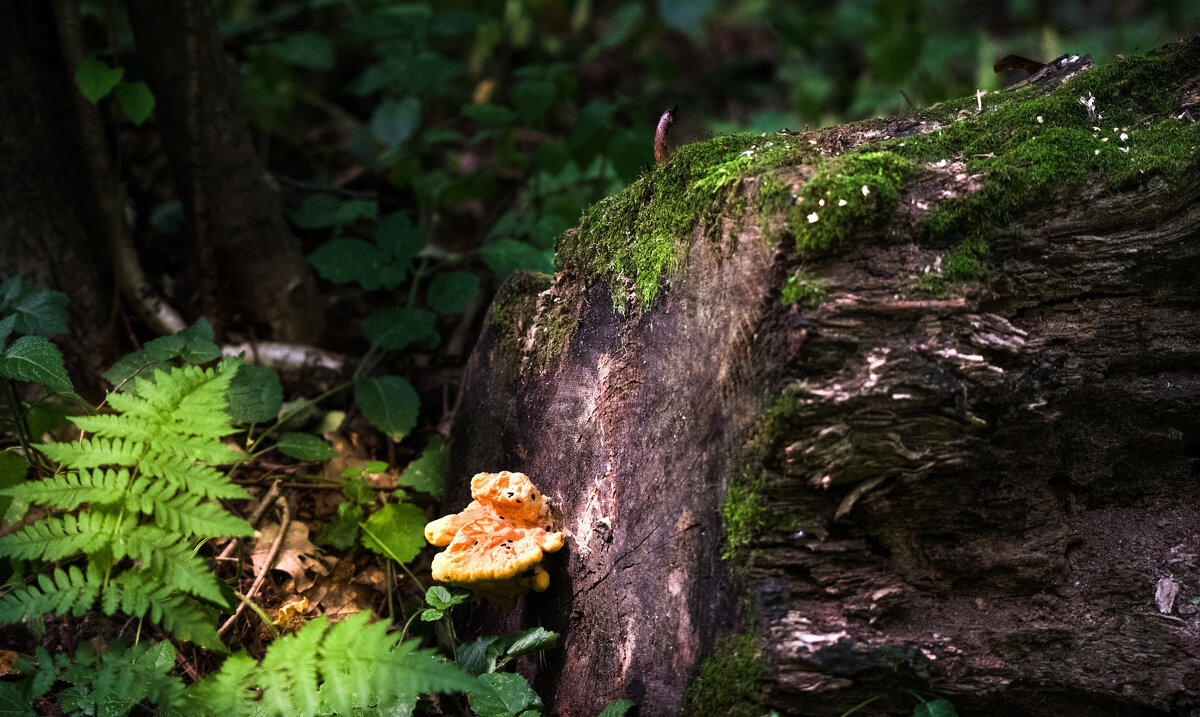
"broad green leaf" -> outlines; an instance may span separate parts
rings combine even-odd
[[[435,608],[444,609],[451,605],[452,596],[450,592],[446,587],[438,585],[428,589],[425,596],[426,603]]]
[[[936,700],[924,702],[913,708],[913,717],[958,717],[957,713],[951,702],[944,699],[936,699]]]
[[[377,247],[358,239],[335,239],[324,244],[309,256],[309,261],[323,278],[338,283],[357,281],[366,289],[373,290],[380,288],[382,270],[386,260]]]
[[[512,94],[514,107],[525,122],[533,123],[541,120],[549,110],[553,104],[555,96],[555,87],[553,82],[543,79],[522,80],[513,87]]]
[[[31,705],[23,696],[17,684],[9,682],[0,682],[0,717],[35,717],[35,713]]]
[[[397,147],[409,138],[420,123],[420,115],[421,105],[418,98],[410,96],[400,100],[389,100],[382,103],[376,110],[371,120],[371,130],[378,139],[390,147]]]
[[[456,651],[459,667],[466,672],[472,675],[479,675],[494,671],[498,651],[493,649],[494,645],[500,638],[496,636],[478,638],[460,645]]]
[[[355,401],[369,422],[375,427],[393,440],[399,440],[416,426],[420,402],[418,394],[409,382],[401,377],[390,376],[361,379],[355,385]]]
[[[293,433],[286,433],[280,436],[276,446],[279,451],[291,457],[304,461],[322,461],[338,456],[338,452],[324,440],[311,434]]]
[[[411,462],[397,479],[397,486],[406,486],[418,491],[440,496],[444,490],[444,477],[448,458],[448,454],[444,449],[444,443],[440,437],[434,436],[429,441],[421,456]]]
[[[0,353],[7,344],[8,337],[12,334],[16,321],[16,315],[9,315],[0,320]]]
[[[271,52],[290,64],[320,70],[327,70],[333,68],[335,61],[335,53],[333,43],[326,35],[310,32],[289,34],[281,41],[268,46]]]
[[[542,706],[542,700],[532,689],[522,675],[510,673],[486,673],[479,676],[481,688],[470,693],[469,698],[470,707],[481,717],[515,717],[527,709],[539,710]]]
[[[597,717],[624,717],[629,710],[636,705],[633,701],[626,699],[621,699],[607,705],[600,713]]]
[[[439,620],[444,616],[444,612],[442,610],[434,609],[425,609],[420,613],[421,620],[427,622],[431,622]]]
[[[215,344],[213,328],[206,318],[202,317],[192,325],[170,336],[160,337],[147,342],[142,349],[129,353],[101,375],[115,387],[121,385],[123,391],[133,390],[133,383],[126,380],[135,375],[152,379],[155,371],[161,364],[180,358],[187,363],[194,364],[206,363],[221,356],[221,349]]]
[[[42,385],[49,393],[65,395],[73,393],[72,385],[67,375],[63,362],[62,354],[49,340],[41,336],[23,336],[14,341],[0,356],[0,376],[16,380],[37,382]]]
[[[403,564],[410,562],[427,543],[424,536],[424,528],[427,522],[423,512],[416,506],[410,503],[387,504],[370,517],[363,525],[363,545],[375,552]]]
[[[336,227],[350,224],[360,219],[375,219],[378,213],[378,204],[372,201],[358,200],[344,201],[327,194],[313,194],[305,200],[300,209],[288,212],[290,220],[301,228],[312,229]]]
[[[540,249],[525,243],[509,239],[502,239],[484,245],[480,251],[483,260],[499,279],[504,279],[514,272],[521,269],[546,273],[554,273],[553,251]]]
[[[657,0],[658,13],[667,24],[674,29],[686,34],[693,34],[702,29],[704,19],[709,15],[715,4],[714,0]]]
[[[400,350],[411,344],[423,342],[434,331],[435,315],[430,311],[405,307],[392,307],[375,311],[363,320],[362,325],[364,333],[374,347],[389,350]]]
[[[427,244],[426,238],[417,227],[413,226],[408,217],[403,212],[396,212],[385,219],[380,223],[376,233],[376,242],[379,247],[386,255],[391,257],[397,265],[404,269],[408,267],[411,261]],[[402,272],[399,280],[403,280],[404,276]]]
[[[227,394],[230,415],[235,423],[262,423],[277,417],[282,405],[283,394],[279,376],[274,370],[261,366],[242,364],[238,369],[230,384]]]
[[[0,455],[0,489],[12,487],[24,481],[30,464],[25,458],[11,451],[2,451]],[[13,500],[12,496],[0,496],[0,518],[5,515]]]
[[[115,88],[114,95],[123,114],[137,126],[141,126],[150,116],[156,105],[155,97],[146,84],[142,82],[123,82]]]
[[[513,123],[517,117],[517,113],[508,108],[491,104],[467,104],[462,107],[461,111],[464,116],[486,126],[493,127],[502,127]]]
[[[427,302],[432,309],[442,314],[456,314],[466,309],[478,293],[479,283],[478,277],[471,273],[458,271],[438,274],[431,283],[427,295]]]
[[[56,291],[40,289],[30,291],[26,290],[12,302],[10,308],[15,318],[13,330],[19,333],[29,335],[49,336],[68,332],[65,308],[69,300],[65,293]]]
[[[363,480],[359,478],[350,478],[343,482],[343,492],[349,500],[359,504],[365,504],[374,502],[375,498],[375,491]]]
[[[94,104],[111,92],[123,78],[125,68],[113,68],[102,62],[94,56],[88,56],[81,64],[75,75],[75,81],[80,90],[89,101]]]
[[[328,545],[340,550],[349,549],[357,538],[359,531],[359,524],[363,518],[364,512],[362,508],[351,500],[339,504],[336,518],[322,526],[314,542],[319,545]]]
[[[511,641],[506,646],[505,653],[506,657],[516,657],[538,651],[555,647],[559,637],[558,633],[546,630],[540,626],[528,629],[517,635],[513,636]]]

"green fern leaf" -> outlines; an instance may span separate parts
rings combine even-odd
[[[29,559],[38,558],[49,561],[58,560],[79,552],[90,553],[98,552],[110,544],[115,536],[128,529],[132,522],[115,516],[93,511],[79,515],[67,514],[61,517],[48,517],[0,539],[0,555]]]
[[[40,482],[28,482],[0,490],[0,495],[6,495],[16,499],[66,510],[73,509],[85,503],[107,504],[121,500],[129,486],[130,474],[126,468],[117,471],[96,469],[58,474]]]
[[[208,499],[248,499],[252,497],[245,489],[230,482],[229,477],[208,466],[193,465],[187,457],[157,455],[146,457],[140,465],[143,475],[159,477],[169,481],[178,488]]]
[[[97,437],[68,443],[37,444],[37,449],[59,464],[69,465],[74,469],[86,469],[109,465],[133,466],[146,454],[145,444],[137,441],[121,438]]]
[[[317,647],[323,636],[323,629],[303,629],[294,635],[284,636],[274,643],[262,662],[259,685],[263,690],[264,704],[279,714],[307,715],[316,713],[319,705],[319,671]],[[324,622],[325,618],[321,617],[319,621]]]
[[[194,555],[192,551],[177,535],[153,526],[141,526],[122,535],[114,544],[114,558],[119,559],[127,555],[139,561],[143,569],[166,585],[228,608],[227,600],[220,589],[219,584],[202,559]]]
[[[0,622],[11,623],[27,618],[36,618],[49,612],[61,615],[69,613],[80,618],[91,608],[99,594],[102,580],[95,570],[89,570],[87,576],[76,566],[71,566],[68,571],[56,568],[53,580],[47,575],[38,575],[38,586],[31,585],[18,588],[0,600]]]
[[[182,534],[209,537],[223,536],[242,537],[253,535],[253,528],[247,521],[227,513],[217,504],[200,502],[200,498],[193,494],[183,494],[158,503],[154,511],[154,517],[157,524],[162,527]]]
[[[94,437],[121,437],[138,442],[145,443],[156,437],[159,432],[156,424],[147,420],[125,415],[107,414],[99,414],[91,416],[75,416],[70,419],[81,431],[93,434]]]
[[[148,615],[151,621],[161,625],[178,638],[190,641],[214,651],[227,652],[214,626],[214,613],[192,598],[164,584],[146,573],[135,571],[125,571],[110,581],[108,588],[102,595],[101,608],[107,614],[115,614],[118,610],[136,617],[144,617]]]

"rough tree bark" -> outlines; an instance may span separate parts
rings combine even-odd
[[[56,338],[64,349],[70,375],[76,379],[76,388],[89,397],[99,396],[95,378],[115,357],[106,329],[113,306],[112,279],[105,256],[104,221],[87,183],[71,94],[76,91],[62,61],[54,31],[55,23],[49,4],[32,0],[0,3],[0,74],[6,79],[0,83],[0,229],[0,280],[18,274],[37,285],[66,293],[70,300],[67,308],[71,334]]]
[[[910,714],[915,700],[905,690],[948,698],[963,715],[1200,714],[1200,411],[1200,176],[1197,171],[1200,40],[1194,39],[1102,74],[1066,57],[1025,89],[903,117],[804,133],[765,136],[739,155],[731,138],[688,148],[597,209],[558,245],[563,269],[552,279],[521,275],[500,290],[470,362],[452,432],[448,509],[460,509],[474,471],[525,471],[562,511],[568,546],[550,560],[552,586],[510,615],[481,606],[471,619],[495,631],[538,622],[564,634],[561,651],[527,668],[554,715],[592,715],[613,698],[633,698],[642,714],[835,715],[875,697],[859,714]],[[791,240],[835,217],[837,195],[805,195],[825,165],[871,148],[880,167],[918,146],[979,132],[1009,136],[1026,129],[992,124],[979,102],[1040,129],[1016,148],[1013,163],[972,175],[972,156],[923,157],[904,172],[892,207],[861,220],[827,248]],[[690,156],[727,150],[707,171],[727,173],[774,143],[795,149],[793,160],[730,181],[688,220],[695,231],[675,237],[677,268],[650,308],[639,308],[628,263],[593,261],[648,247],[665,185],[697,192],[706,180],[678,182]],[[1114,179],[1074,169],[1099,157],[1124,158],[1145,169]],[[748,672],[725,632],[749,634],[755,657]],[[780,293],[787,280],[810,289],[805,301],[785,308]],[[618,250],[593,248],[607,222]],[[986,273],[962,268],[981,255],[987,237]],[[1081,93],[1079,76],[1112,82]],[[989,184],[1039,181],[987,195]],[[616,216],[641,197],[632,225]],[[798,204],[766,202],[771,187]],[[1106,115],[1137,118],[1115,130]],[[684,697],[707,657],[704,681]]]
[[[141,63],[157,101],[156,112],[162,125],[165,146],[182,200],[191,220],[198,263],[206,281],[206,313],[213,317],[217,299],[237,298],[272,329],[272,339],[287,341],[315,341],[324,326],[313,277],[297,241],[285,223],[279,198],[255,150],[233,90],[232,68],[223,52],[212,5],[208,0],[187,0],[165,3],[154,0],[131,0],[127,5]],[[224,286],[210,285],[218,276]]]

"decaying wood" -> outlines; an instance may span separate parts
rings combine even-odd
[[[611,286],[590,282],[569,265],[551,281],[521,275],[501,290],[471,360],[452,432],[450,508],[466,503],[465,481],[476,471],[523,470],[563,512],[568,546],[550,562],[552,588],[511,615],[480,608],[474,619],[496,631],[537,623],[564,633],[561,651],[528,668],[555,715],[594,715],[611,699],[633,698],[644,716],[679,713],[686,687],[722,632],[749,628],[760,646],[756,714],[835,715],[876,697],[864,714],[910,714],[913,691],[948,698],[962,714],[1195,715],[1200,703],[1200,337],[1200,172],[1171,183],[1156,177],[1117,189],[1095,186],[1049,196],[990,244],[990,278],[948,299],[914,296],[908,288],[939,256],[918,242],[922,210],[950,191],[972,191],[958,172],[932,166],[910,182],[890,229],[803,259],[806,270],[826,283],[827,297],[817,308],[782,307],[778,290],[799,261],[793,248],[767,246],[754,212],[726,220],[714,240],[697,227],[684,267],[651,309],[614,313]],[[778,528],[727,562],[721,507],[755,440],[765,505]],[[865,134],[851,126],[822,136],[840,150],[865,141]],[[922,130],[902,117],[883,127],[893,137]],[[562,351],[538,350],[567,329]],[[1185,86],[1180,93],[1180,116],[1196,98]],[[1162,580],[1175,586],[1167,612]]]

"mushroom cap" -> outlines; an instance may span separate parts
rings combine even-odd
[[[544,591],[549,586],[549,576],[539,564],[545,554],[559,550],[566,543],[563,533],[549,531],[553,524],[548,504],[525,474],[505,471],[498,473],[480,473],[473,477],[471,484],[473,501],[460,513],[443,517],[426,525],[425,534],[429,543],[447,548],[433,558],[432,575],[435,580],[470,587],[477,595],[511,608],[517,597],[529,590]]]

